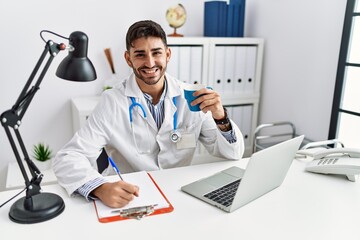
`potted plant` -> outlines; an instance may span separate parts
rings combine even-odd
[[[34,164],[36,164],[40,170],[45,170],[49,168],[50,168],[51,165],[52,151],[49,146],[43,143],[39,143],[33,146],[33,158],[38,161]]]

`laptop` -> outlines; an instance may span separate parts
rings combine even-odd
[[[241,207],[267,193],[280,186],[285,178],[297,151],[303,141],[304,135],[302,135],[283,142],[282,142],[253,154],[249,160],[246,170],[234,166],[212,175],[181,187],[182,191],[219,208],[227,212],[231,212]]]

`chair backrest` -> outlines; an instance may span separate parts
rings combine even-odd
[[[101,173],[107,168],[109,164],[108,157],[108,156],[104,148],[103,148],[101,153],[97,159],[97,162],[98,172]]]
[[[286,140],[296,137],[296,129],[293,123],[284,121],[285,122],[278,122],[262,124],[257,127],[254,132],[253,143],[253,152],[255,152],[266,148]]]

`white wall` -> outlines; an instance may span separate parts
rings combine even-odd
[[[203,0],[170,0],[166,1],[156,0],[121,1],[115,0],[66,0],[60,1],[38,0],[16,0],[10,1],[0,0],[0,44],[1,48],[0,61],[0,113],[10,108],[16,100],[43,49],[44,45],[38,33],[45,28],[66,36],[76,30],[84,31],[90,37],[89,56],[97,70],[98,80],[91,83],[76,83],[63,81],[55,77],[56,66],[67,55],[63,51],[54,61],[33,101],[24,117],[20,130],[29,153],[33,144],[42,141],[49,143],[55,152],[72,137],[72,130],[70,102],[71,97],[100,94],[104,79],[110,77],[110,69],[107,64],[103,50],[109,46],[112,50],[117,72],[123,76],[126,68],[123,59],[124,39],[127,28],[135,21],[143,19],[151,19],[160,23],[169,34],[172,30],[165,21],[165,12],[167,8],[180,2],[186,7],[188,14],[188,21],[178,32],[190,36],[203,36]],[[289,120],[295,123],[299,131],[316,140],[325,139],[327,136],[332,98],[345,4],[344,0],[306,0],[300,1],[278,0],[274,1],[264,0],[247,0],[246,37],[262,37],[266,40],[265,51],[260,122]],[[4,189],[7,163],[15,160],[4,131],[0,129],[0,190]],[[59,43],[58,39],[50,37]]]
[[[316,141],[327,139],[330,121],[332,102],[337,66],[346,2],[345,0],[335,0],[331,1],[325,0],[304,0],[300,1],[290,0],[249,0],[247,6],[247,19],[246,31],[248,36],[259,36],[265,38],[262,96],[260,110],[260,123],[280,121],[291,121],[296,125],[298,133],[305,134],[308,138]]]

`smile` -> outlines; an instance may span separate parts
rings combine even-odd
[[[140,70],[146,74],[152,74],[156,72],[157,72],[158,68],[154,68],[150,69],[142,69]]]

